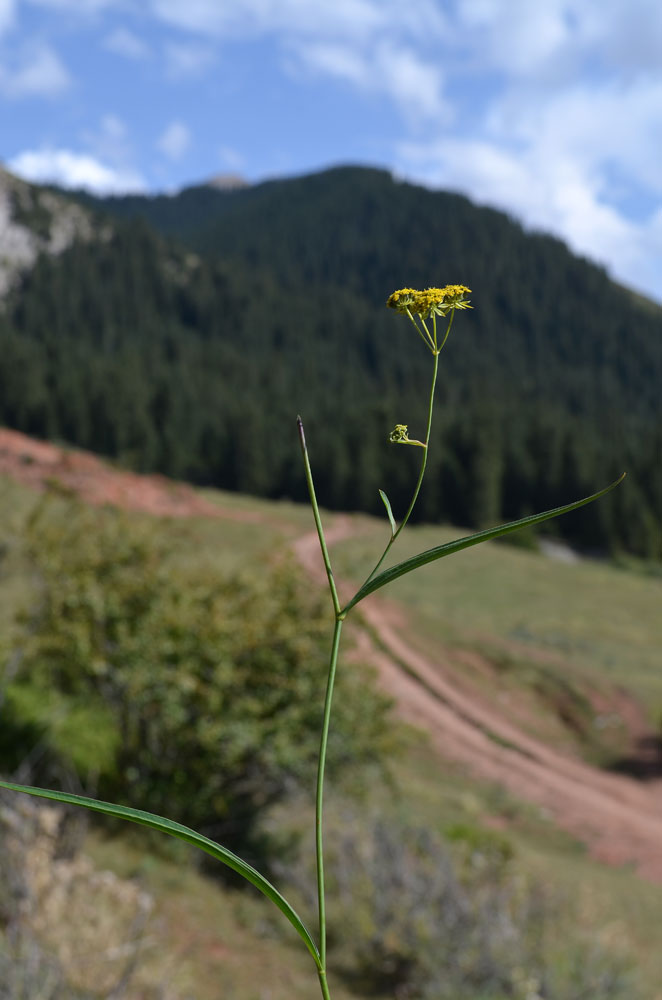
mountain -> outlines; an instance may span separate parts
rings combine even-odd
[[[611,282],[603,269],[571,254],[558,239],[525,232],[513,219],[454,195],[399,182],[385,171],[348,167],[304,177],[224,189],[204,184],[171,196],[96,199],[82,194],[67,202],[95,221],[95,238],[79,239],[57,257],[42,255],[9,296],[0,324],[5,376],[0,369],[0,420],[18,429],[83,445],[137,467],[273,497],[305,495],[293,424],[297,411],[304,415],[322,502],[336,508],[379,510],[378,488],[386,488],[397,513],[405,508],[415,471],[415,449],[396,449],[386,441],[393,424],[407,422],[417,437],[425,420],[430,358],[406,320],[384,310],[384,301],[393,288],[459,282],[472,286],[474,311],[460,315],[444,352],[434,441],[418,515],[426,520],[481,524],[548,507],[591,492],[626,468],[629,481],[598,509],[579,512],[555,527],[575,544],[659,558],[662,515],[662,309]]]

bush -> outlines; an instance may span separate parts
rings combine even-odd
[[[29,543],[40,584],[39,599],[26,621],[21,674],[12,692],[14,705],[30,716],[31,691],[46,691],[51,709],[40,717],[46,743],[81,773],[97,770],[100,796],[118,799],[194,826],[232,846],[248,844],[263,810],[284,796],[293,784],[310,780],[316,763],[328,642],[327,617],[316,595],[298,582],[293,568],[283,561],[231,576],[172,560],[172,552],[185,542],[184,529],[174,523],[139,520],[117,511],[101,511],[58,500],[44,504],[29,526]],[[380,761],[388,741],[387,702],[372,689],[366,671],[355,667],[343,674],[337,694],[336,728],[329,749],[329,767],[339,775],[347,763],[366,765]]]
[[[346,818],[343,829],[331,838],[327,868],[334,891],[330,895],[329,911],[333,963],[360,995],[393,997],[399,1000],[552,1000],[635,1000],[638,994],[624,961],[594,943],[575,938],[570,942],[562,932],[563,918],[568,924],[568,914],[541,889],[514,872],[509,845],[501,835],[476,829],[455,830],[451,846],[426,829],[402,829],[398,823],[381,820],[369,826]],[[292,869],[282,873],[303,888],[300,872]]]

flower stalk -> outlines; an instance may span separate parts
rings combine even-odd
[[[389,438],[393,443],[414,445],[423,448],[421,467],[410,504],[398,528],[395,525],[388,500],[382,492],[392,526],[391,535],[384,551],[362,586],[366,586],[374,577],[411,515],[420,491],[425,473],[430,439],[440,351],[446,342],[452,325],[455,308],[471,308],[465,298],[470,290],[464,286],[446,286],[446,289],[429,289],[422,294],[409,289],[391,296],[387,304],[407,314],[434,356],[433,373],[429,397],[425,442],[408,438],[408,425],[396,425]],[[326,760],[333,696],[342,627],[347,610],[341,609],[317,500],[302,420],[299,415],[297,423],[308,491],[333,605],[335,620],[327,680],[318,764],[316,790],[315,829],[320,964],[318,975],[324,1000],[330,1000],[326,969],[327,942],[323,839],[323,803]],[[441,345],[437,341],[437,316],[451,315]],[[426,316],[432,319],[432,334],[425,323]],[[446,299],[457,301],[455,306],[445,305]],[[418,317],[420,328],[414,316]]]

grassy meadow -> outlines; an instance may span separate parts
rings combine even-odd
[[[652,725],[662,716],[662,676],[659,653],[662,642],[662,579],[590,560],[567,565],[533,551],[489,543],[430,566],[397,582],[385,596],[406,614],[408,639],[421,650],[477,651],[492,668],[463,678],[466,684],[523,706],[521,722],[553,741],[560,741],[605,764],[621,750],[622,728],[614,717],[605,737],[591,709],[591,692],[603,692],[605,700],[626,693]],[[469,779],[460,767],[441,761],[420,733],[401,727],[388,773],[365,784],[348,804],[345,791],[332,781],[327,808],[332,846],[367,817],[387,815],[404,827],[417,825],[448,841],[470,867],[482,857],[504,856],[515,878],[533,878],[553,899],[563,918],[549,928],[550,946],[561,958],[572,951],[578,931],[606,952],[624,951],[636,966],[643,997],[662,1000],[662,956],[658,933],[662,922],[662,892],[626,869],[609,868],[591,859],[582,845],[555,827],[546,814],[491,785]],[[256,894],[220,884],[192,864],[188,853],[157,844],[132,832],[92,823],[84,848],[97,866],[138,881],[154,896],[155,906],[143,954],[127,998],[171,996],[157,991],[166,977],[173,997],[201,1000],[304,1000],[316,994],[315,970],[284,921]],[[205,497],[236,517],[159,522],[158,531],[174,538],[166,561],[173,578],[220,567],[231,574],[247,563],[258,576],[265,561],[313,525],[309,509],[288,503],[274,503],[207,490]],[[7,663],[22,631],[18,613],[35,601],[34,570],[20,539],[41,498],[7,480],[0,487],[0,652]],[[360,581],[386,538],[386,523],[357,514],[355,536],[332,547],[336,574]],[[311,802],[301,791],[269,811],[264,828],[300,836],[303,859],[311,851]],[[560,683],[575,692],[585,708],[585,732],[579,738],[554,716],[554,695]],[[418,527],[406,532],[396,549],[398,559],[457,536],[450,528]],[[343,973],[342,939],[330,959],[334,1000],[363,995],[352,978]],[[292,890],[307,922],[314,926],[315,918],[305,891],[294,880]],[[152,524],[146,515],[131,514],[136,523]],[[394,994],[385,988],[370,995],[384,999]],[[460,671],[461,658],[449,660]]]
[[[608,765],[626,745],[625,720],[619,717],[619,700],[627,702],[631,714],[640,715],[640,725],[658,729],[662,720],[662,577],[643,564],[628,570],[608,562],[580,558],[570,563],[533,550],[491,541],[441,560],[393,582],[386,596],[406,611],[406,633],[409,643],[434,657],[441,648],[477,652],[490,668],[487,673],[473,672],[468,658],[459,659],[464,682],[488,689],[507,705],[510,699],[522,703],[521,725],[538,733],[545,726],[549,738],[575,747],[589,759]],[[375,519],[358,517],[357,536],[333,548],[338,574],[359,581],[366,572],[372,555],[383,542],[385,530]],[[395,561],[466,534],[459,528],[413,527],[403,534]],[[554,725],[555,703],[573,698],[577,715],[574,735],[567,726]],[[603,712],[594,705],[604,701]],[[445,657],[452,667],[453,655]]]

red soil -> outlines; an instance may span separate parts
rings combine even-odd
[[[89,504],[96,506],[108,505],[145,512],[158,516],[179,517],[202,516],[253,521],[262,519],[257,513],[225,510],[206,500],[190,486],[159,476],[140,475],[113,467],[90,453],[76,450],[67,450],[46,442],[36,440],[16,431],[0,428],[0,474],[39,491],[54,487],[70,491]]]

